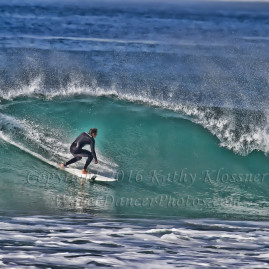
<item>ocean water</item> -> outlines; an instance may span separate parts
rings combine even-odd
[[[265,268],[269,266],[269,190],[269,111],[269,2],[175,1],[165,2],[151,1],[35,1],[0,0],[0,234],[0,267],[67,268],[105,267],[138,268],[201,268],[205,267],[254,268]],[[51,166],[49,162],[59,163],[71,158],[69,146],[79,134],[94,127],[98,128],[96,147],[99,165],[91,164],[88,170],[105,176],[118,178],[118,182],[98,184],[79,179]],[[82,169],[85,159],[72,166]]]

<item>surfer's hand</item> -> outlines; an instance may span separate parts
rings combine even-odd
[[[98,164],[98,162],[99,161],[95,160],[95,164]]]

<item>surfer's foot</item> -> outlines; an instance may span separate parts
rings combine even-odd
[[[64,163],[61,163],[60,166],[61,168],[65,168],[66,167]]]
[[[85,170],[87,169],[83,169],[82,172],[82,174],[89,174],[91,173]]]

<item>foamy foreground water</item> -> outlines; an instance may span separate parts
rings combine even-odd
[[[268,248],[269,244],[269,222],[241,221],[225,221],[213,219],[168,219],[164,220],[154,219],[109,218],[80,214],[61,216],[19,216],[15,217],[7,216],[1,217],[0,227],[1,231],[0,254],[1,267],[14,268],[24,268],[30,266],[34,268],[86,268],[99,266],[104,267],[131,268],[173,268],[177,267],[192,268],[201,268],[205,267],[216,268],[222,267],[233,268],[265,268],[269,266]]]

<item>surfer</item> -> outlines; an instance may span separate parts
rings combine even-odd
[[[76,162],[82,159],[82,157],[87,157],[87,158],[86,162],[82,171],[83,174],[90,174],[90,172],[86,171],[86,170],[88,166],[91,162],[94,157],[95,161],[95,164],[98,164],[98,162],[95,151],[95,139],[94,139],[97,135],[97,128],[93,128],[88,132],[84,132],[77,137],[75,141],[71,144],[70,149],[71,154],[75,157],[73,158],[68,161],[59,165],[63,168],[64,168],[71,164]],[[81,148],[88,144],[91,146],[91,152]]]

